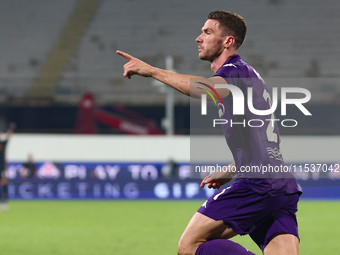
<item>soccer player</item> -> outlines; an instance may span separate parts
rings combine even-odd
[[[284,164],[279,148],[279,137],[277,124],[274,120],[270,125],[262,125],[262,127],[254,127],[226,124],[222,126],[226,140],[235,160],[232,164],[238,171],[236,181],[227,188],[218,191],[203,204],[193,216],[180,239],[178,250],[178,254],[216,255],[229,254],[254,254],[237,243],[227,240],[238,234],[242,235],[249,234],[261,249],[265,255],[295,255],[299,253],[299,241],[296,217],[297,205],[301,192],[294,177],[289,173],[276,175],[271,173],[261,176],[257,173],[250,173],[239,171],[243,168],[255,166],[283,166]],[[246,101],[248,97],[248,88],[252,89],[253,104],[255,109],[262,110],[270,109],[270,102],[266,86],[263,80],[253,67],[244,62],[237,53],[245,38],[247,27],[243,18],[237,14],[225,11],[214,11],[209,14],[200,34],[197,38],[199,58],[211,62],[211,66],[214,76],[209,78],[174,73],[154,67],[122,51],[116,51],[120,55],[124,57],[129,61],[124,65],[124,76],[130,78],[134,75],[154,78],[189,96],[200,97],[201,90],[196,87],[207,88],[207,85],[213,87],[218,84],[226,84],[237,86],[242,92]],[[259,119],[263,121],[274,118],[273,114],[262,116],[257,116],[247,109],[243,115],[233,115],[233,92],[230,87],[216,89],[222,100],[224,110],[221,117],[235,123],[247,123],[252,119]],[[212,173],[202,180],[201,187],[219,188],[234,178],[234,171],[222,171]]]
[[[7,210],[8,208],[8,183],[7,178],[5,173],[6,165],[6,147],[7,143],[11,136],[15,128],[15,124],[11,123],[9,128],[6,133],[5,137],[2,141],[2,135],[0,131],[0,192],[1,202],[0,209],[3,210]]]

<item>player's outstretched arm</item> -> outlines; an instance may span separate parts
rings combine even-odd
[[[200,185],[201,189],[202,188],[206,185],[208,186],[208,188],[218,189],[225,184],[229,182],[235,177],[236,173],[235,162],[234,162],[229,165],[229,166],[224,168],[220,171],[216,171],[211,173],[203,179]]]
[[[124,70],[123,76],[129,78],[130,80],[133,75],[138,75],[146,77],[151,77],[152,75],[152,69],[153,67],[142,61],[137,58],[134,57],[127,53],[117,50],[116,53],[124,58],[129,61],[123,66]]]
[[[124,58],[129,61],[124,65],[124,72],[123,76],[130,79],[134,75],[139,75],[145,77],[151,77],[173,88],[186,95],[193,97],[199,97],[203,93],[201,89],[197,89],[204,86],[200,84],[203,83],[213,87],[217,83],[225,82],[224,79],[215,77],[211,78],[206,78],[199,76],[180,74],[154,67],[144,62],[139,59],[134,57],[127,53],[117,50],[116,53]],[[198,81],[201,83],[196,82]]]

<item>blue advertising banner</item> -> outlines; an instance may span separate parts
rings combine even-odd
[[[194,180],[191,176],[189,163],[179,163],[171,162],[159,163],[151,162],[147,163],[85,162],[39,162],[32,164],[17,162],[12,162],[8,165],[7,174],[9,182],[9,194],[12,199],[205,199],[211,196],[215,191],[211,189],[199,187],[201,180],[204,176],[198,176]],[[340,173],[333,171],[330,176],[326,173],[304,172],[296,175],[299,184],[304,192],[301,198],[334,199],[340,199]]]

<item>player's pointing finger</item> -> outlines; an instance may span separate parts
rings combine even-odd
[[[127,53],[126,53],[122,51],[117,50],[116,53],[121,56],[128,60],[129,62],[132,58],[133,60],[133,57]]]

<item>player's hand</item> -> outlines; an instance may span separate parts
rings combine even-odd
[[[233,179],[233,175],[231,173],[227,172],[220,171],[216,171],[216,172],[211,173],[203,179],[200,185],[201,189],[202,188],[206,185],[208,186],[208,188],[218,189],[224,185],[225,184],[229,182]]]
[[[146,63],[132,56],[127,53],[117,50],[116,53],[121,56],[128,60],[128,61],[124,66],[124,72],[123,76],[126,77],[131,78],[131,76],[136,74],[142,76],[146,77],[150,77],[151,75],[151,73],[152,67]]]

